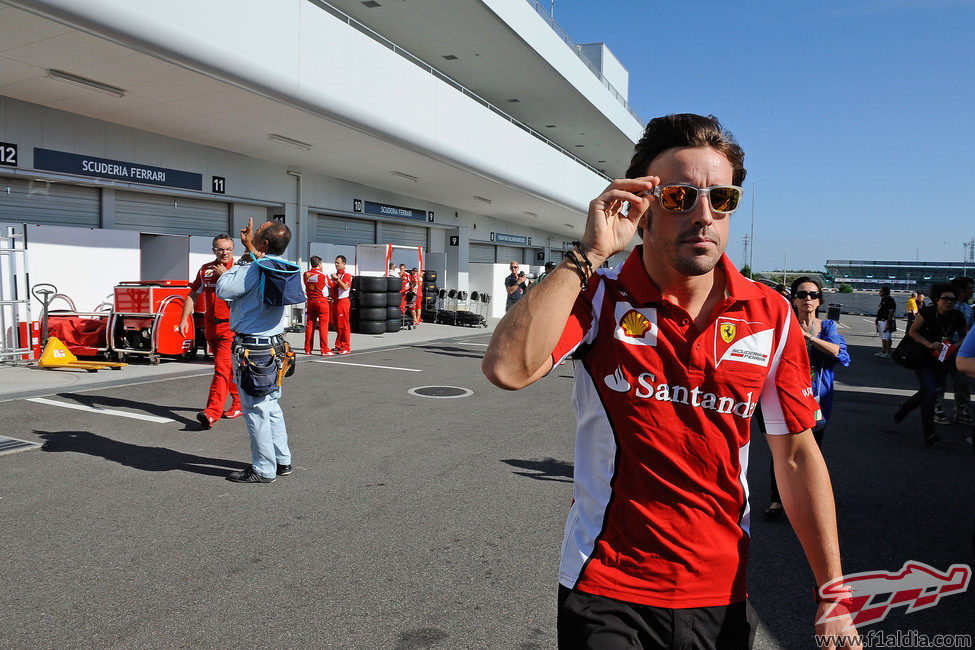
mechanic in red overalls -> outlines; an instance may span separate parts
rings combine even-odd
[[[406,270],[406,265],[401,263],[399,266],[399,275],[401,282],[401,303],[400,307],[403,314],[405,315],[407,310],[407,301],[406,294],[412,290],[412,275]]]
[[[334,321],[337,335],[333,352],[340,355],[346,355],[350,353],[350,336],[351,332],[349,316],[350,312],[350,302],[349,298],[352,279],[352,275],[346,271],[346,256],[338,255],[335,261],[336,272],[330,276],[332,283],[331,291],[332,301],[332,317]]]
[[[312,256],[309,261],[312,268],[304,273],[303,278],[306,297],[306,326],[304,351],[308,355],[312,354],[315,330],[317,326],[319,334],[320,349],[322,356],[330,356],[334,354],[328,347],[328,331],[330,311],[329,303],[331,299],[330,294],[332,283],[330,279],[322,270],[323,260],[317,256]]]
[[[423,297],[423,289],[422,276],[418,268],[414,267],[412,270],[412,282],[413,290],[416,295],[416,299],[413,310],[414,323],[420,323]]]
[[[205,310],[204,331],[206,340],[214,359],[214,374],[212,379],[206,408],[195,416],[204,430],[209,429],[221,416],[228,419],[241,417],[242,411],[237,389],[233,379],[232,346],[234,335],[229,326],[230,313],[228,304],[214,295],[215,284],[222,273],[233,266],[234,241],[226,234],[220,234],[213,238],[212,247],[216,259],[203,265],[199,270],[190,287],[190,292],[185,300],[179,328],[186,338],[191,335],[193,327],[191,323],[195,303],[201,293],[205,296]],[[228,392],[232,400],[231,407],[225,411]]]

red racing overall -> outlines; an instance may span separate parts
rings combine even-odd
[[[328,331],[330,311],[329,307],[331,283],[327,275],[317,268],[304,272],[303,278],[306,297],[306,326],[304,352],[311,355],[314,345],[314,338],[316,327],[319,333],[320,350],[322,355],[328,356],[332,354],[328,345]]]
[[[233,379],[232,346],[234,335],[229,326],[229,307],[226,302],[216,297],[214,291],[218,277],[214,269],[215,262],[209,262],[201,267],[191,285],[191,292],[202,294],[205,298],[205,312],[204,331],[206,340],[214,359],[214,374],[211,382],[207,404],[204,412],[213,423],[223,415],[228,393],[233,401],[227,414],[242,411],[236,386]],[[234,264],[232,259],[227,266],[228,270]]]
[[[351,330],[350,325],[350,310],[349,289],[343,289],[336,281],[331,288],[332,304],[332,315],[337,333],[334,351],[347,353],[351,350],[350,339]],[[351,274],[344,270],[338,275],[343,283],[351,287],[352,278]]]

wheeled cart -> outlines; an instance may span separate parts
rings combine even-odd
[[[202,340],[202,333],[198,335],[197,331],[202,329],[202,316],[194,313],[194,325],[187,336],[178,330],[184,303],[191,289],[187,281],[165,280],[158,281],[124,282],[114,287],[114,306],[109,327],[112,349],[119,360],[123,360],[127,355],[146,355],[151,364],[159,364],[160,355],[188,357],[195,353],[197,339]]]

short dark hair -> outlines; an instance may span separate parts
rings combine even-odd
[[[233,243],[233,239],[230,235],[223,233],[217,235],[213,238],[211,246],[214,248],[216,247],[216,241],[225,239],[229,240]]]
[[[933,301],[937,302],[945,291],[955,293],[957,298],[957,292],[952,283],[939,283],[931,286],[930,294]]]
[[[965,276],[957,276],[951,280],[951,284],[957,292],[960,292],[970,285],[975,284],[972,278]]]
[[[730,161],[733,171],[732,184],[741,186],[747,173],[744,167],[744,152],[731,133],[724,128],[716,117],[712,115],[704,116],[687,113],[682,114],[672,114],[650,120],[645,129],[643,136],[635,146],[634,153],[626,173],[626,178],[638,178],[646,175],[652,161],[663,152],[674,147],[709,147],[723,154]]]
[[[309,260],[309,262],[312,268],[315,268],[319,266],[322,262],[323,261],[321,257],[317,256],[312,256]]]
[[[880,288],[880,295],[885,296],[889,296],[891,291],[889,286],[885,285]]]
[[[546,271],[550,271],[556,268],[557,267],[557,263],[553,261],[547,261],[545,265],[545,269]]]
[[[781,293],[785,292],[787,288],[784,284],[780,283],[774,286],[774,290],[779,293]]]
[[[343,255],[340,254],[336,256],[336,259],[341,259],[343,263],[347,263],[347,258]]]
[[[818,317],[819,308],[822,304],[822,285],[820,281],[810,276],[800,276],[793,281],[790,288],[790,296],[794,301],[796,292],[803,283],[811,283],[815,284],[820,295],[819,301],[820,303],[815,312]],[[794,312],[797,312],[794,302],[792,306]]]
[[[266,252],[272,255],[281,255],[286,251],[291,239],[291,231],[285,224],[278,221],[268,221],[261,232],[261,239],[267,243],[267,248]]]

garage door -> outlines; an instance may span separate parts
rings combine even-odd
[[[504,263],[506,264],[513,260],[520,262],[524,262],[523,258],[524,256],[523,249],[516,247],[497,245],[497,256],[496,258],[499,263]]]
[[[427,228],[403,224],[399,224],[380,222],[378,223],[379,235],[378,239],[379,243],[386,243],[395,245],[427,248]]]
[[[315,242],[354,246],[357,242],[371,244],[376,243],[375,236],[375,222],[320,214],[317,218]]]
[[[495,263],[495,246],[490,244],[470,243],[469,248],[469,263]]]
[[[230,234],[230,213],[229,204],[223,202],[122,191],[117,191],[116,196],[115,223],[117,228],[156,233],[197,235],[209,237],[222,233]]]
[[[12,223],[25,223],[99,228],[100,224],[100,192],[97,188],[15,178],[0,178],[0,221]]]

